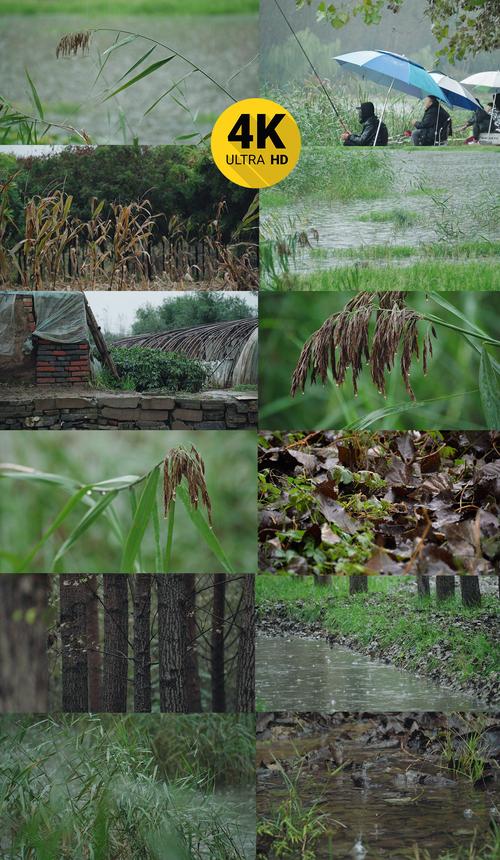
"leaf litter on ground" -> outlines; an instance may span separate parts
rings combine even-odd
[[[339,574],[500,574],[500,435],[499,431],[469,432],[322,432],[308,433],[261,433],[259,448],[259,525],[260,565],[261,571],[320,575]]]

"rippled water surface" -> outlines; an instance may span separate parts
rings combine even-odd
[[[292,223],[295,230],[317,230],[317,240],[312,240],[312,248],[301,249],[290,267],[301,274],[347,264],[350,260],[327,253],[334,250],[354,249],[377,245],[417,247],[425,242],[444,241],[443,254],[445,258],[447,242],[500,238],[499,209],[493,214],[492,185],[498,184],[500,172],[500,153],[487,151],[476,154],[431,151],[420,152],[388,151],[383,155],[388,159],[394,178],[386,196],[372,200],[328,201],[306,196],[288,205],[273,209],[273,217],[287,226]],[[376,222],[361,220],[366,214],[396,212],[394,220]],[[409,212],[413,223],[399,226],[398,215],[403,218]],[[395,261],[401,265],[411,263],[409,259]],[[264,201],[263,218],[265,222],[266,210]]]
[[[272,637],[258,633],[256,644],[256,692],[258,701],[268,710],[317,710],[326,712],[336,710],[376,710],[381,711],[408,710],[434,710],[448,712],[456,710],[470,710],[480,708],[477,702],[465,695],[439,686],[430,681],[337,645],[330,645],[324,640],[285,635]]]

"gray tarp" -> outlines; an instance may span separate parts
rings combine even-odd
[[[50,341],[65,343],[75,343],[89,340],[89,335],[86,318],[85,297],[81,292],[55,292],[43,291],[33,293],[36,327],[33,334]]]
[[[13,355],[15,342],[14,331],[15,293],[4,293],[0,295],[0,354],[9,356]]]

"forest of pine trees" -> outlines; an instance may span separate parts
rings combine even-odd
[[[0,711],[43,712],[50,709],[68,712],[202,712],[250,712],[254,710],[254,581],[252,576],[176,574],[99,575],[69,574],[61,575],[4,575],[0,580]]]

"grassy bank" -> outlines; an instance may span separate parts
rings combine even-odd
[[[320,623],[324,630],[336,636],[347,636],[364,648],[376,640],[381,650],[394,663],[407,669],[428,673],[441,667],[446,672],[446,676],[459,682],[470,682],[477,678],[487,682],[499,669],[500,653],[492,630],[476,623],[498,613],[498,597],[483,596],[480,609],[468,609],[462,606],[459,596],[437,607],[432,599],[420,600],[413,595],[408,584],[401,585],[379,577],[370,579],[368,594],[348,596],[348,578],[333,580],[331,587],[316,587],[313,577],[271,576],[260,575],[256,579],[256,596],[258,611],[278,609],[289,618],[302,624]]]
[[[288,273],[274,281],[274,289],[285,291],[293,290],[310,291],[381,290],[429,290],[446,291],[463,290],[484,291],[500,289],[500,276],[498,265],[493,259],[479,261],[472,259],[465,262],[448,263],[436,260],[416,262],[404,267],[391,266],[381,267],[365,262],[361,265],[341,266],[328,270],[299,275]]]
[[[46,0],[42,3],[37,0],[0,0],[0,15],[44,15],[51,14],[78,15],[78,17],[101,15],[105,16],[120,15],[211,15],[257,14],[259,6],[258,0],[239,0],[238,4],[229,0],[171,0],[83,0],[77,9],[74,4],[65,0]]]

